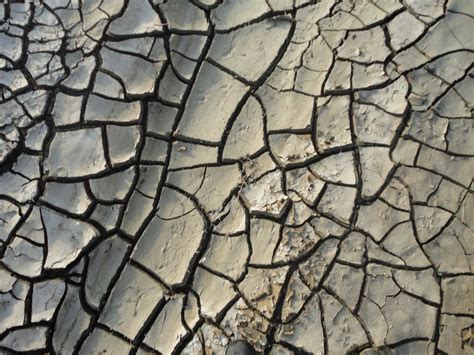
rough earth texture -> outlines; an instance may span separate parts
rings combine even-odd
[[[272,354],[472,354],[474,350],[474,132],[473,117],[474,2],[467,0],[45,0],[42,5],[0,5],[0,352],[76,354],[224,354],[230,341],[243,339],[257,351]]]

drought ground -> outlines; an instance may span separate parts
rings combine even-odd
[[[224,354],[230,342],[243,339],[258,352],[269,354],[472,354],[474,345],[474,217],[473,32],[474,3],[468,0],[99,0],[44,0],[41,5],[0,4],[0,353],[115,354]]]

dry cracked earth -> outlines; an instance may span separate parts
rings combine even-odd
[[[256,352],[270,354],[474,354],[474,136],[473,113],[474,3],[470,0],[46,0],[41,4],[0,4],[0,353],[69,354],[224,354],[235,339],[244,339]]]

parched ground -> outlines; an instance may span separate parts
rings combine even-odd
[[[101,354],[224,354],[230,342],[243,338],[258,352],[269,354],[413,354],[474,354],[474,125],[473,117],[474,1],[461,0],[44,0],[42,5],[0,4],[0,353]]]

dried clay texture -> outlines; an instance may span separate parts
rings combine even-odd
[[[465,0],[45,0],[40,4],[0,4],[0,353],[105,354],[224,354],[230,342],[243,339],[259,354],[447,354],[474,354],[474,133],[473,116],[474,2]]]

